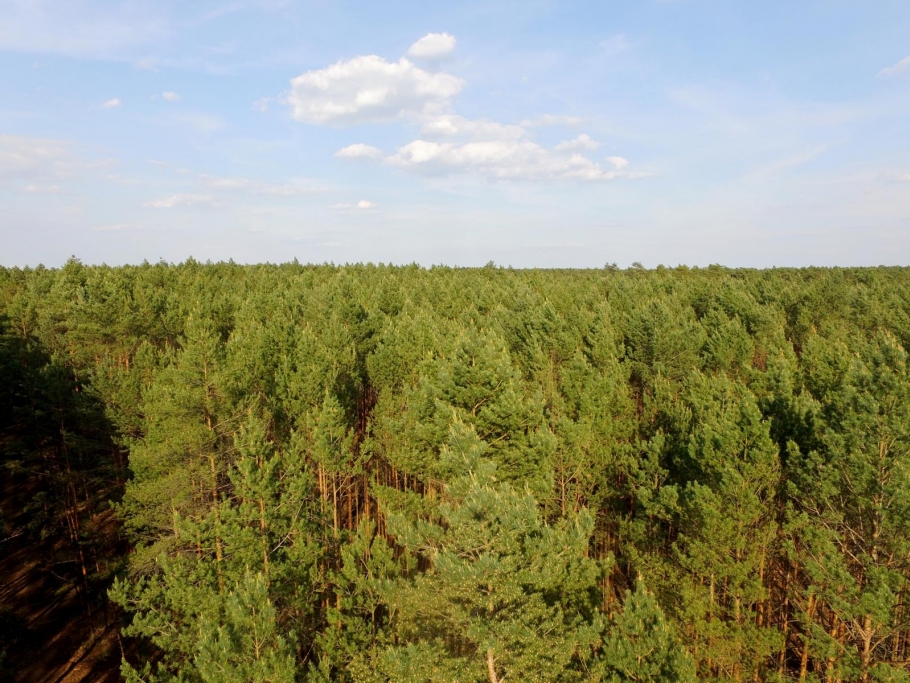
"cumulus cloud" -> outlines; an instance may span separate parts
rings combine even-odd
[[[483,119],[471,120],[458,115],[449,114],[428,117],[424,122],[421,129],[421,134],[427,137],[440,138],[459,136],[465,136],[475,139],[519,139],[526,136],[526,131],[522,126],[511,124],[504,124]]]
[[[597,148],[601,145],[586,134],[581,134],[573,140],[561,142],[555,147],[556,151],[571,151],[592,150]]]
[[[166,91],[162,93],[161,97],[165,100],[169,102],[176,102],[181,99],[179,95],[175,92],[171,91]]]
[[[455,48],[457,42],[454,36],[447,33],[429,33],[411,45],[407,53],[409,57],[430,59],[437,58],[450,54]]]
[[[382,152],[379,148],[360,143],[356,143],[345,147],[337,151],[334,156],[338,158],[349,159],[359,159],[376,160],[382,157]]]
[[[529,140],[506,140],[471,142],[463,144],[443,143],[421,140],[417,140],[398,149],[396,153],[385,160],[388,164],[416,173],[438,175],[459,172],[474,172],[496,180],[578,180],[601,181],[619,178],[638,178],[644,175],[615,169],[607,169],[577,153],[566,153],[555,150],[549,150]]]
[[[122,101],[118,98],[113,98],[104,102],[102,105],[105,108],[116,108],[122,106]]]
[[[213,205],[214,199],[211,195],[205,194],[196,194],[185,193],[181,194],[175,194],[168,197],[150,201],[143,204],[144,208],[167,209],[181,207],[189,207],[203,205]]]
[[[878,74],[878,77],[889,77],[898,75],[909,69],[910,69],[910,56],[908,56],[891,66],[883,68]]]
[[[621,156],[609,156],[604,160],[608,163],[613,166],[613,168],[617,170],[621,170],[629,166],[629,161]]]
[[[281,100],[291,106],[294,118],[307,123],[341,125],[403,120],[420,126],[419,137],[383,159],[385,163],[417,174],[440,175],[456,173],[473,173],[492,179],[553,180],[581,180],[596,181],[642,177],[646,174],[626,170],[629,162],[619,157],[608,157],[604,165],[586,157],[583,153],[599,148],[599,143],[584,133],[548,149],[533,140],[533,128],[548,126],[577,126],[583,120],[578,117],[562,115],[544,115],[515,124],[481,119],[469,119],[454,112],[448,107],[465,85],[461,78],[442,72],[432,72],[416,66],[405,57],[392,63],[374,54],[341,61],[324,69],[309,71],[291,80],[291,91]],[[432,58],[449,54],[456,45],[455,38],[447,34],[430,33],[409,47],[408,56],[416,58]],[[384,155],[380,148],[357,142],[335,152],[336,158],[378,160]],[[340,210],[372,208],[370,203],[339,204],[334,207]]]
[[[378,204],[367,200],[360,200],[355,203],[342,203],[336,204],[332,207],[337,210],[368,210],[377,208]]]
[[[307,72],[293,79],[287,99],[296,120],[309,123],[342,125],[386,121],[408,114],[420,114],[440,109],[463,88],[463,79],[442,72],[432,73],[416,66],[405,58],[392,63],[374,54],[339,62],[324,69]]]

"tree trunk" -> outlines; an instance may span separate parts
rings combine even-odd
[[[488,648],[486,654],[486,661],[488,674],[490,683],[500,683],[501,679],[496,674],[494,654],[492,648]]]
[[[800,683],[805,683],[807,675],[807,668],[809,656],[809,643],[813,617],[816,606],[816,597],[814,593],[809,595],[807,610],[806,614],[807,618],[806,628],[803,637],[803,646],[801,656],[799,679]]]

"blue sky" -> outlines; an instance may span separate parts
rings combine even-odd
[[[200,260],[481,264],[598,267],[608,262],[748,266],[909,264],[910,260],[910,4],[904,0],[766,0],[628,0],[624,2],[300,2],[296,0],[96,1],[0,0],[0,264],[57,266],[72,254],[89,263]]]

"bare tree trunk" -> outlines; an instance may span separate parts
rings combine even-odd
[[[486,653],[486,662],[490,683],[500,683],[501,679],[497,676],[495,665],[494,653],[491,647]]]
[[[803,637],[803,646],[801,656],[799,679],[800,683],[805,683],[807,675],[807,670],[809,655],[809,647],[813,616],[816,606],[816,597],[813,592],[809,597],[807,609],[807,619],[806,630]]]

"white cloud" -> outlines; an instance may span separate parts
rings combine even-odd
[[[207,186],[214,189],[233,190],[243,190],[248,189],[250,185],[250,181],[244,178],[220,178],[207,176],[200,177]]]
[[[581,118],[576,116],[558,115],[543,115],[533,119],[522,120],[521,125],[527,127],[567,126],[570,127],[578,125],[582,122]]]
[[[378,148],[361,143],[357,143],[345,147],[337,151],[334,156],[338,158],[349,159],[364,159],[375,160],[382,157],[382,151]]]
[[[599,45],[602,50],[604,55],[609,56],[613,56],[627,51],[631,49],[631,45],[624,34],[618,34],[600,42]]]
[[[304,183],[290,183],[281,185],[267,184],[255,184],[252,191],[268,195],[286,197],[315,194],[324,191],[320,188]]]
[[[408,114],[414,115],[437,110],[447,104],[463,87],[462,79],[442,72],[432,73],[415,66],[404,57],[397,62],[389,62],[375,54],[339,62],[322,70],[310,71],[292,79],[287,101],[292,108],[294,118],[306,123],[340,125],[386,121]]]
[[[455,49],[457,41],[454,36],[447,33],[429,33],[411,45],[407,53],[409,57],[418,58],[438,58],[449,54]]]
[[[70,157],[69,145],[59,140],[0,135],[0,176],[18,174],[26,172],[43,171],[52,171],[64,163]]]
[[[629,166],[629,161],[621,156],[609,156],[604,160],[608,163],[613,166],[613,168],[617,170],[621,170]]]
[[[29,184],[23,188],[25,192],[37,194],[53,194],[59,192],[59,186],[55,184],[53,185],[43,185]]]
[[[184,112],[180,113],[175,113],[169,116],[170,120],[177,125],[186,127],[207,134],[215,132],[225,127],[225,121],[219,117],[201,112]]]
[[[909,69],[910,69],[910,56],[908,56],[891,66],[883,68],[878,74],[878,77],[886,77],[895,76]]]
[[[830,149],[828,144],[822,144],[805,149],[794,154],[789,154],[772,162],[762,164],[745,176],[746,178],[763,179],[779,176],[783,172],[803,166],[812,161]]]
[[[377,208],[378,204],[367,200],[360,200],[355,203],[341,203],[333,205],[333,208],[337,210],[368,210]]]
[[[164,198],[143,203],[143,207],[159,209],[166,209],[180,207],[187,207],[203,205],[213,205],[214,199],[211,195],[203,194],[195,194],[186,193],[182,194],[177,194]]]
[[[267,195],[284,197],[317,194],[323,189],[303,181],[297,181],[281,184],[275,184],[252,180],[245,178],[232,178],[211,176],[203,174],[200,178],[201,182],[208,188],[212,190],[241,191],[259,195]]]
[[[129,228],[129,225],[125,224],[107,224],[103,225],[98,225],[93,227],[92,230],[98,232],[110,232],[121,231]]]
[[[113,98],[104,102],[102,106],[105,108],[116,108],[122,106],[122,101],[118,98]]]
[[[504,124],[483,119],[471,120],[458,115],[446,114],[447,115],[430,116],[422,125],[421,134],[428,137],[443,137],[466,136],[476,140],[483,139],[519,139],[526,136],[526,131],[522,126],[511,124]]]
[[[144,45],[152,45],[169,35],[172,31],[167,15],[166,3],[157,3],[124,1],[99,3],[86,0],[3,0],[2,5],[2,19],[0,23],[0,49],[32,53],[48,53],[79,58],[115,59],[133,55]]]
[[[181,99],[179,95],[175,92],[171,91],[166,91],[162,93],[161,97],[165,100],[169,102],[176,102]]]
[[[547,149],[529,140],[512,141],[508,140],[472,142],[463,144],[439,143],[421,140],[416,140],[400,149],[385,160],[389,164],[413,172],[432,175],[446,174],[456,172],[474,172],[491,179],[534,180],[581,180],[600,181],[621,178],[640,178],[645,174],[631,173],[617,169],[608,170],[577,153],[569,154]]]
[[[571,151],[592,150],[597,148],[601,145],[586,134],[580,134],[576,139],[559,143],[555,148],[556,151]]]

